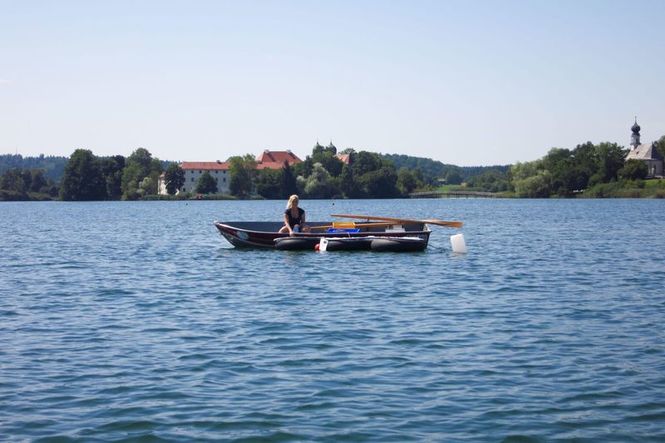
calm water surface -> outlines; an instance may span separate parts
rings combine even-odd
[[[327,220],[330,213],[343,212],[463,220],[469,254],[455,255],[448,239],[456,231],[435,227],[427,252],[408,254],[295,252],[233,249],[213,228],[213,220],[279,220],[285,202],[0,203],[0,440],[13,441],[518,441],[665,441],[665,200],[464,200],[302,201],[310,220]]]

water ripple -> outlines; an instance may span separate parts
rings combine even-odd
[[[282,202],[31,203],[1,204],[0,226],[7,227],[0,239],[0,290],[0,435],[10,441],[382,441],[665,441],[665,334],[661,327],[664,313],[665,240],[623,228],[639,218],[655,233],[664,230],[663,201],[543,201],[411,200],[334,202],[305,202],[311,219],[326,219],[330,212],[353,212],[361,204],[370,212],[463,219],[469,255],[451,253],[447,230],[434,231],[429,250],[420,254],[326,254],[232,249],[213,230],[211,219],[235,218],[262,219],[281,212]]]

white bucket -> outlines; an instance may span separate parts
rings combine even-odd
[[[467,253],[467,249],[464,238],[463,234],[457,234],[450,237],[453,252],[458,253]]]

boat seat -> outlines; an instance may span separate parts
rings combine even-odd
[[[356,226],[355,222],[343,221],[335,221],[333,222],[332,223],[332,227],[335,228],[342,229],[355,228]]]
[[[356,227],[355,222],[343,221],[336,221],[332,223],[332,227],[327,229],[327,233],[355,233],[360,232],[360,229]]]

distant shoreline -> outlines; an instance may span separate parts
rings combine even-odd
[[[634,190],[628,189],[613,195],[587,195],[581,194],[574,197],[519,197],[503,193],[498,193],[490,196],[445,194],[434,196],[398,197],[383,199],[374,198],[366,199],[354,199],[342,198],[320,199],[308,199],[313,201],[318,200],[335,200],[339,201],[368,200],[403,200],[426,199],[430,200],[443,199],[505,199],[522,200],[526,199],[539,200],[574,200],[583,199],[587,200],[594,199],[665,199],[665,192],[646,193],[639,190]],[[77,202],[145,202],[168,201],[183,201],[187,202],[204,201],[280,201],[283,199],[249,198],[238,198],[231,196],[204,196],[200,198],[180,198],[169,196],[161,196],[158,198],[146,198],[138,200],[93,200],[67,201],[41,194],[36,196],[20,197],[15,196],[8,199],[0,192],[0,203],[5,202],[64,202],[68,203]]]

